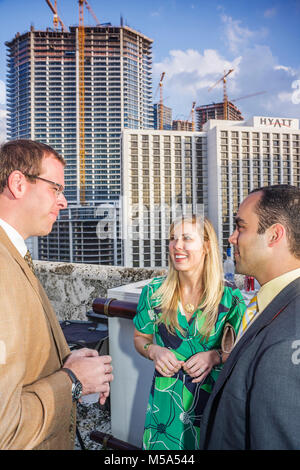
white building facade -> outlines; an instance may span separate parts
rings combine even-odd
[[[166,266],[168,255],[168,229],[170,224],[178,215],[192,212],[207,216],[212,222],[217,233],[221,251],[225,255],[229,235],[234,231],[234,217],[239,205],[251,190],[261,186],[273,184],[291,184],[300,187],[300,133],[298,120],[268,117],[259,117],[255,116],[248,121],[211,120],[206,123],[202,132],[152,131],[125,130],[122,137],[123,186],[122,199],[122,237],[124,241],[124,266]]]
[[[191,213],[204,214],[204,207],[207,207],[207,200],[203,199],[207,194],[207,190],[206,144],[206,134],[198,132],[155,131],[145,131],[125,130],[122,137],[123,187],[122,210],[122,232],[124,252],[124,265],[136,267],[167,266],[168,253],[169,229],[170,223],[179,215]]]
[[[207,137],[208,187],[208,216],[212,222],[217,232],[219,242],[225,252],[228,237],[234,229],[234,215],[237,211],[239,205],[251,190],[262,186],[276,184],[290,184],[300,187],[300,135],[298,119],[289,119],[254,116],[248,121],[238,121],[210,120],[204,127]]]

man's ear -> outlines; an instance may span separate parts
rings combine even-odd
[[[275,246],[277,243],[281,242],[286,235],[286,231],[285,227],[281,224],[277,223],[268,228],[268,235],[267,233],[268,239],[268,246],[271,247]]]
[[[12,195],[17,199],[19,199],[24,195],[26,188],[26,178],[22,172],[18,170],[14,170],[9,176],[7,186]]]

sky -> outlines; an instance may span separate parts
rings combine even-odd
[[[197,106],[223,101],[223,87],[222,82],[210,89],[228,70],[233,69],[227,79],[227,96],[241,111],[246,120],[253,115],[275,117],[300,118],[300,0],[204,0],[112,0],[108,1],[88,0],[99,22],[119,26],[121,15],[125,24],[153,39],[153,94],[156,102],[159,98],[158,87],[161,73],[165,72],[163,83],[164,104],[173,109],[173,119],[189,119],[193,101]],[[5,41],[12,40],[17,32],[23,33],[29,30],[31,25],[42,30],[53,25],[53,15],[45,0],[0,0],[0,18],[2,18],[0,32],[0,141],[5,140],[5,126],[6,106],[5,102],[6,54]],[[65,26],[78,24],[79,11],[77,0],[57,0],[58,13]],[[86,8],[83,16],[86,25],[95,25],[95,21]]]

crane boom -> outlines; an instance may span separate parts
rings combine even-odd
[[[264,94],[267,92],[265,91],[261,91],[259,92],[258,92],[251,94],[239,97],[235,99],[229,100],[232,102],[233,102],[243,99],[259,95]]]
[[[46,2],[50,8],[53,13],[54,16],[53,19],[54,28],[57,29],[58,23],[60,24],[63,31],[68,31],[67,27],[64,24],[60,18],[57,13],[56,2],[56,0],[55,1],[55,6],[53,6],[50,0],[46,0]]]
[[[195,108],[196,102],[194,101],[192,105],[192,111],[191,109],[192,119],[192,131],[195,131]]]
[[[224,80],[230,73],[234,71],[234,69],[230,69],[226,74],[224,70],[224,75],[216,82],[207,90],[210,91],[217,85],[222,81],[224,81]]]
[[[207,90],[210,91],[217,85],[222,81],[223,81],[223,116],[226,121],[228,117],[228,111],[227,113],[228,107],[228,99],[226,87],[226,77],[231,73],[235,70],[234,69],[230,69],[227,73],[224,71],[224,75],[215,83]]]
[[[100,24],[98,19],[87,1],[88,0],[78,0],[79,6],[79,19],[78,34],[79,68],[79,171],[80,193],[80,203],[85,204],[85,186],[86,182],[85,173],[85,39],[84,16],[84,4],[95,19],[96,24]]]
[[[160,82],[159,81],[160,95],[160,106],[159,104],[160,112],[160,122],[159,129],[162,130],[163,130],[163,84],[162,86],[163,79],[165,75],[165,73],[164,71],[161,75]]]
[[[87,0],[84,0],[84,2],[87,8],[93,17],[95,22],[96,22],[96,25],[99,25],[100,23],[97,17],[89,4]]]

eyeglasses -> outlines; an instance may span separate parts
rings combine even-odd
[[[40,180],[52,185],[54,187],[56,196],[58,197],[63,194],[64,196],[64,187],[60,184],[44,178],[43,178],[36,175],[25,174],[24,172],[24,176],[26,176],[26,177]]]

